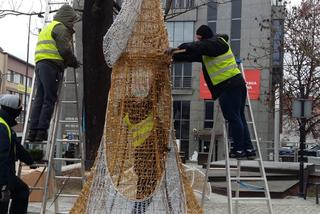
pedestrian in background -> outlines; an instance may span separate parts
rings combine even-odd
[[[176,48],[168,48],[166,51],[167,54],[173,54],[173,61],[178,62],[201,62],[204,77],[212,96],[214,100],[218,98],[224,118],[227,120],[230,134],[233,140],[233,146],[228,155],[232,158],[242,159],[246,158],[250,159],[254,158],[256,154],[252,144],[244,113],[245,104],[247,95],[246,83],[237,65],[235,58],[228,42],[228,35],[214,35],[211,29],[206,25],[201,25],[196,32],[196,41],[182,44]],[[183,50],[183,52],[179,51],[176,50]]]
[[[20,114],[22,109],[21,101],[17,95],[11,95],[8,94],[0,96],[0,107],[1,105],[0,114],[0,188],[1,192],[0,197],[0,214],[7,214],[9,201],[10,197],[12,200],[9,214],[23,214],[27,213],[28,202],[29,194],[29,188],[20,178],[16,176],[15,165],[16,158],[29,165],[32,166],[33,162],[32,158],[29,153],[25,150],[18,140],[16,134],[12,128],[14,126],[17,124],[16,119]]]
[[[36,66],[35,70],[36,78],[36,94],[31,113],[30,123],[30,127],[27,139],[30,141],[43,141],[47,140],[48,135],[47,131],[49,127],[54,108],[58,94],[57,94],[59,86],[63,76],[63,72],[66,67],[79,68],[79,63],[73,53],[72,36],[75,31],[73,29],[75,22],[80,21],[79,16],[71,6],[67,5],[63,5],[57,12],[52,22],[42,29],[39,35],[35,53],[35,58]]]

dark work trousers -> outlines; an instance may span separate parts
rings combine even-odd
[[[224,118],[227,120],[231,137],[233,140],[233,150],[238,151],[243,151],[247,149],[254,149],[250,137],[250,135],[244,113],[246,101],[247,93],[246,86],[244,85],[234,88],[228,89],[221,94],[219,98],[219,101]]]
[[[63,72],[59,67],[52,62],[44,60],[37,63],[35,71],[36,77],[36,94],[35,99],[32,106],[31,118],[30,123],[30,129],[41,129],[46,130],[49,128],[50,122],[53,112],[55,103],[57,99],[57,93],[62,76]]]
[[[29,188],[21,179],[16,176],[12,177],[10,177],[10,186],[9,188],[11,195],[12,202],[11,203],[9,214],[23,214],[27,213],[28,204],[29,192]],[[0,213],[3,214],[7,214],[9,201],[8,203],[0,203]]]

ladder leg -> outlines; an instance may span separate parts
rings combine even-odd
[[[214,117],[214,121],[213,126],[211,133],[211,138],[210,142],[208,158],[207,160],[205,176],[204,181],[202,194],[201,203],[201,207],[204,207],[204,203],[205,195],[206,184],[208,180],[208,173],[210,166],[211,161],[212,159],[213,149],[214,145],[215,137],[216,124],[218,120],[218,111],[215,111]]]
[[[239,160],[237,160],[237,178],[240,178],[241,174],[241,161]],[[235,196],[238,198],[240,197],[240,183],[238,183],[241,181],[239,181],[237,182],[236,183],[236,192]],[[239,201],[237,200],[235,203],[235,213],[238,214],[239,212]]]
[[[43,197],[41,209],[40,213],[43,214],[46,212],[46,209],[49,191],[49,187],[52,176],[52,173],[51,173],[53,165],[52,161],[54,153],[55,145],[55,140],[56,136],[55,135],[57,127],[58,117],[60,110],[59,100],[57,100],[54,111],[53,116],[53,120],[51,120],[51,125],[49,125],[53,128],[50,128],[48,138],[49,148],[47,148],[47,152],[46,152],[48,163],[47,173],[45,183],[45,185]],[[58,91],[59,95],[61,90],[62,85],[60,84]]]
[[[273,211],[272,206],[270,193],[267,181],[267,179],[264,166],[261,152],[259,139],[258,136],[253,114],[252,109],[251,102],[248,95],[247,100],[247,101],[249,109],[249,114],[251,118],[252,125],[255,139],[256,143],[257,150],[258,156],[258,163],[260,170],[261,177],[263,178],[264,189],[266,200],[267,198],[267,203],[269,214],[273,214]],[[245,78],[244,73],[243,65],[241,62],[240,64],[240,68],[241,72]],[[247,96],[248,94],[248,92],[247,90]]]
[[[225,146],[225,156],[226,174],[227,188],[228,206],[229,214],[233,214],[233,210],[232,195],[231,175],[230,165],[229,150],[229,144],[227,131],[226,124],[222,127],[224,127],[223,131]]]

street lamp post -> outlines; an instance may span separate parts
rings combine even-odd
[[[28,83],[28,79],[29,63],[29,54],[30,38],[30,34],[31,20],[31,16],[32,14],[29,15],[28,29],[27,46],[27,53],[26,66],[25,83],[24,100],[24,123],[27,122],[26,119],[27,100],[27,95]]]

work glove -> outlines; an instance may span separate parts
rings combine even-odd
[[[74,57],[71,59],[67,62],[66,61],[67,66],[75,68],[75,69],[80,67],[81,63],[75,58],[77,57]]]
[[[7,185],[3,185],[1,188],[0,201],[1,202],[9,202],[10,198],[10,192],[8,188],[7,189]]]
[[[34,163],[30,165],[29,168],[32,169],[37,169],[39,167],[35,164],[37,163]]]
[[[172,55],[173,54],[176,49],[177,51],[177,48],[174,48],[170,47],[166,49],[164,53],[168,55]]]

